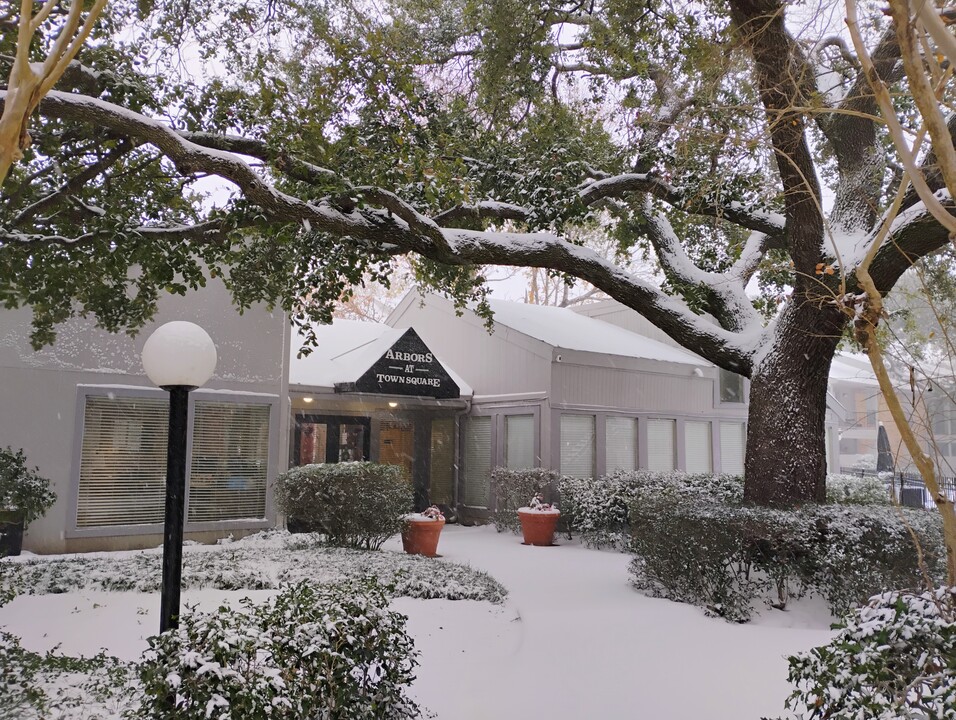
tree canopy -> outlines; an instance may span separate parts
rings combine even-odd
[[[901,181],[870,85],[841,33],[839,7],[752,0],[694,3],[647,0],[562,1],[394,0],[384,3],[185,0],[110,2],[88,45],[40,105],[31,130],[33,143],[5,182],[0,210],[0,297],[6,306],[31,305],[36,343],[52,342],[57,324],[76,314],[93,314],[107,329],[137,328],[152,314],[158,295],[201,286],[207,272],[224,276],[241,308],[259,300],[283,306],[299,325],[330,318],[333,303],[363,278],[387,280],[396,256],[408,255],[419,281],[486,311],[480,265],[532,266],[578,277],[638,311],[686,347],[752,380],[747,476],[761,476],[768,503],[820,496],[823,479],[822,430],[827,369],[859,295],[854,271],[873,242],[881,243],[869,273],[884,294],[913,262],[947,244],[947,233],[909,192],[890,231],[881,236],[881,219]],[[918,122],[906,95],[896,31],[876,6],[870,6],[863,27],[877,75],[895,89],[903,125]],[[667,277],[663,288],[619,265],[618,256],[647,252]],[[577,245],[573,228],[596,225],[615,240],[613,255]],[[216,177],[232,188],[228,201],[203,196],[201,178]],[[783,463],[767,437],[787,431],[795,448]],[[931,150],[920,155],[930,186],[943,188]],[[33,38],[30,52],[42,58],[54,40],[55,29]],[[14,36],[2,36],[0,60],[15,57]]]

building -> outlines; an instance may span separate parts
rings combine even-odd
[[[134,338],[96,329],[92,321],[78,319],[62,326],[55,344],[36,353],[29,345],[30,310],[0,310],[0,444],[25,450],[29,463],[51,480],[58,499],[48,514],[30,524],[23,542],[26,550],[47,553],[150,547],[162,544],[168,413],[167,393],[152,386],[141,367],[140,352],[153,327],[168,320],[192,320],[207,330],[218,347],[218,366],[208,385],[190,394],[191,416],[187,448],[189,481],[185,533],[188,540],[211,541],[232,533],[240,534],[275,525],[270,489],[274,477],[288,462],[283,442],[288,433],[288,350],[291,332],[284,316],[257,306],[241,316],[233,309],[228,291],[219,280],[210,280],[205,290],[183,297],[163,296],[157,319]]]

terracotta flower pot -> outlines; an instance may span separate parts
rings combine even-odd
[[[406,518],[402,533],[402,541],[405,552],[409,554],[418,554],[430,557],[436,557],[440,533],[445,524],[445,519],[411,518]]]
[[[538,546],[553,546],[553,538],[560,512],[556,511],[539,512],[526,508],[522,508],[517,511],[521,522],[524,544]]]

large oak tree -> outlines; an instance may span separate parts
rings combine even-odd
[[[196,0],[110,3],[91,42],[40,104],[24,159],[3,184],[0,212],[0,297],[7,306],[32,305],[35,343],[52,342],[55,325],[78,313],[94,315],[107,329],[137,328],[152,314],[158,294],[200,286],[207,271],[224,275],[241,307],[262,299],[282,305],[299,325],[329,317],[332,305],[351,284],[370,277],[386,280],[394,257],[410,256],[420,281],[483,309],[482,265],[535,266],[582,279],[641,313],[685,347],[751,380],[746,467],[746,498],[775,506],[823,498],[825,477],[824,422],[828,369],[859,294],[854,269],[878,235],[885,206],[900,181],[869,85],[839,32],[799,5],[768,0],[676,4],[652,0],[492,0],[395,0],[390,4]],[[869,270],[884,295],[912,263],[948,243],[947,234],[914,197],[908,197]],[[896,88],[903,80],[895,34],[876,10],[868,27],[876,73]],[[577,225],[614,235],[618,258],[605,256],[568,240]],[[667,279],[662,288],[625,270],[619,258],[643,252],[657,260]],[[209,175],[227,182],[233,193],[226,202],[201,198],[195,180]],[[0,61],[17,57],[13,34],[3,35]],[[942,189],[930,152],[922,158],[929,182]],[[31,53],[43,58],[54,38],[34,37]]]

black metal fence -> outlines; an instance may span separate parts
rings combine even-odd
[[[863,477],[884,477],[888,490],[892,482],[893,496],[902,506],[929,509],[935,509],[936,505],[921,476],[913,473],[898,472],[892,473],[878,473],[873,470],[847,469],[841,468],[841,474]],[[941,491],[952,501],[956,502],[956,477],[936,476]]]

